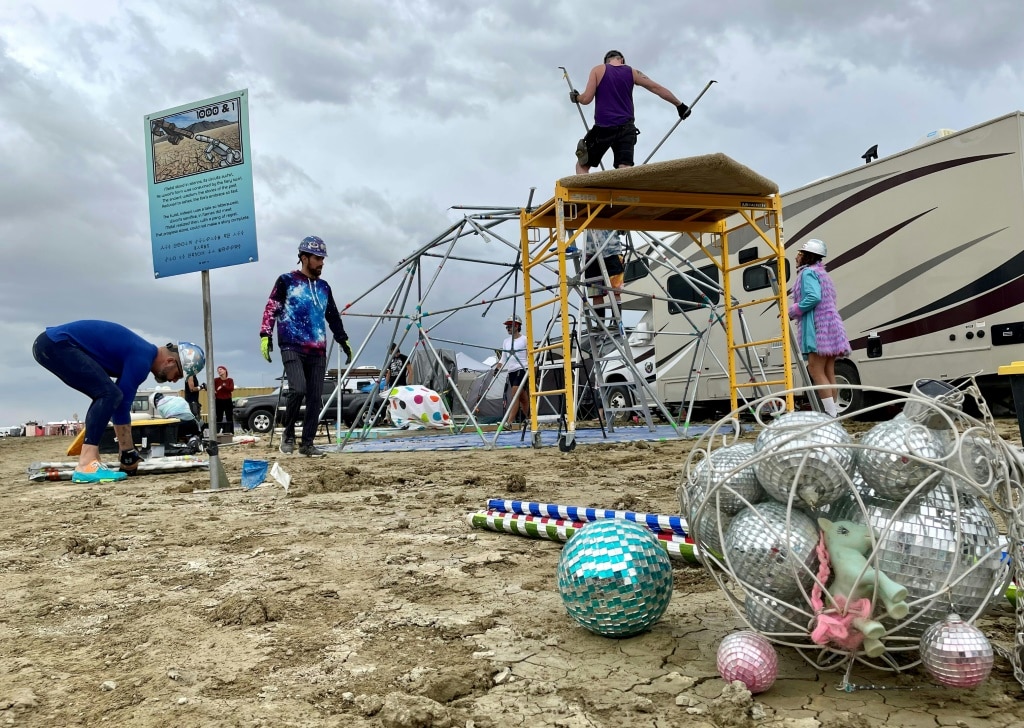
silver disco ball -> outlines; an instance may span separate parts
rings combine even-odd
[[[704,509],[697,512],[696,516],[688,519],[691,531],[691,536],[701,548],[703,552],[712,554],[718,558],[722,558],[723,550],[723,535],[727,533],[733,519],[732,515],[723,514],[715,510],[713,500]]]
[[[738,443],[715,450],[694,467],[690,476],[690,509],[694,512],[703,500],[710,497],[719,512],[733,516],[749,504],[756,503],[764,499],[765,493],[755,474],[753,466],[747,464],[755,455],[753,443]],[[681,512],[686,512],[686,505],[681,503]]]
[[[878,539],[876,568],[907,589],[910,614],[900,625],[887,618],[883,620],[895,636],[919,638],[928,626],[943,619],[951,610],[963,615],[974,615],[994,597],[1007,578],[1007,566],[1002,563],[998,528],[993,516],[981,500],[954,485],[959,480],[948,476],[934,488],[903,502],[882,497],[872,489],[865,487],[860,492],[866,511],[862,510],[850,493],[828,507],[828,519],[871,524]]]
[[[933,464],[921,461],[939,461],[946,453],[943,444],[933,431],[900,415],[893,419],[876,425],[864,435],[860,442],[867,449],[858,449],[856,456],[857,467],[867,484],[883,497],[894,499],[902,499],[930,476],[933,485],[937,485],[942,476]]]
[[[832,502],[848,490],[854,455],[850,446],[852,439],[839,422],[824,413],[810,412],[790,412],[780,416],[761,431],[755,443],[755,452],[763,456],[756,461],[754,467],[757,478],[769,495],[782,503],[788,503],[791,491],[795,493],[794,504],[798,507],[812,510]]]
[[[803,512],[794,510],[787,515],[787,506],[773,501],[765,501],[745,509],[734,517],[725,538],[725,567],[741,584],[761,591],[782,601],[798,597],[801,593],[800,586],[809,591],[817,566],[816,546],[819,538],[817,524]]]
[[[788,635],[787,640],[795,639],[791,636],[794,633],[807,633],[810,618],[791,604],[752,593],[746,593],[744,600],[744,610],[746,618],[751,627],[760,632],[772,636]],[[810,608],[806,606],[805,611],[812,612]]]

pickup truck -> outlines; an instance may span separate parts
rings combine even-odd
[[[287,390],[287,382],[283,394],[280,387],[267,394],[235,399],[233,406],[233,418],[246,430],[260,434],[269,432],[272,426],[274,408],[278,408],[276,424],[280,425],[285,409]],[[370,408],[376,409],[381,405],[375,424],[383,423],[387,418],[386,405],[376,392],[342,391],[340,394],[342,402],[342,421],[347,427],[356,423],[363,424],[366,418],[371,415]],[[321,421],[330,424],[337,421],[337,397],[333,397],[337,381],[329,380],[324,384],[323,403],[331,402]],[[369,397],[373,397],[366,412],[359,412]],[[300,413],[299,422],[303,418]]]

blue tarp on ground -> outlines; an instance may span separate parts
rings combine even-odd
[[[485,432],[486,443],[482,441],[480,435],[474,431],[467,431],[459,434],[449,434],[383,437],[365,441],[351,440],[344,448],[343,452],[426,451],[474,449],[489,447],[494,438],[494,432]],[[577,444],[619,443],[638,441],[665,441],[698,438],[710,429],[711,425],[691,425],[685,432],[685,438],[681,427],[678,432],[669,425],[658,425],[653,432],[645,426],[635,427],[617,427],[615,432],[603,432],[598,428],[576,429],[575,437]],[[519,430],[502,432],[494,446],[500,448],[523,448],[532,446],[532,433],[527,431],[524,438]],[[559,434],[557,429],[540,430],[542,446],[557,447]],[[342,451],[339,445],[322,448],[331,451]],[[749,430],[751,426],[744,426],[744,431]]]

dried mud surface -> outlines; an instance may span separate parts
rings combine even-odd
[[[232,485],[239,484],[242,458],[278,459],[294,480],[288,493],[270,482],[253,491],[191,492],[210,488],[208,473],[145,475],[112,485],[30,484],[25,469],[34,461],[64,459],[68,438],[9,438],[0,440],[0,469],[7,487],[0,520],[0,724],[19,726],[371,726],[383,728],[553,726],[565,728],[759,726],[846,728],[1024,725],[1024,701],[1009,664],[999,656],[989,681],[969,692],[940,689],[919,669],[901,677],[873,671],[853,675],[853,682],[914,689],[838,691],[841,674],[815,671],[795,651],[780,649],[780,678],[769,692],[753,697],[722,682],[714,665],[720,638],[741,626],[710,576],[697,566],[676,565],[674,597],[665,616],[646,634],[623,640],[602,639],[573,624],[564,611],[555,585],[559,543],[471,529],[463,517],[499,497],[670,513],[679,510],[674,490],[691,441],[581,446],[569,454],[556,449],[359,454],[346,452],[318,460],[281,455],[264,442],[222,449],[222,461]],[[992,610],[979,624],[994,643],[1009,647],[1013,639],[1014,615],[1006,603]],[[1020,443],[1015,421],[1005,420],[1005,438]]]

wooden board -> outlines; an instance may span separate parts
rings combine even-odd
[[[557,181],[559,185],[570,189],[597,188],[707,194],[766,195],[777,194],[779,189],[776,183],[721,153],[703,155],[648,164],[633,167],[592,172],[588,174],[568,176]]]

